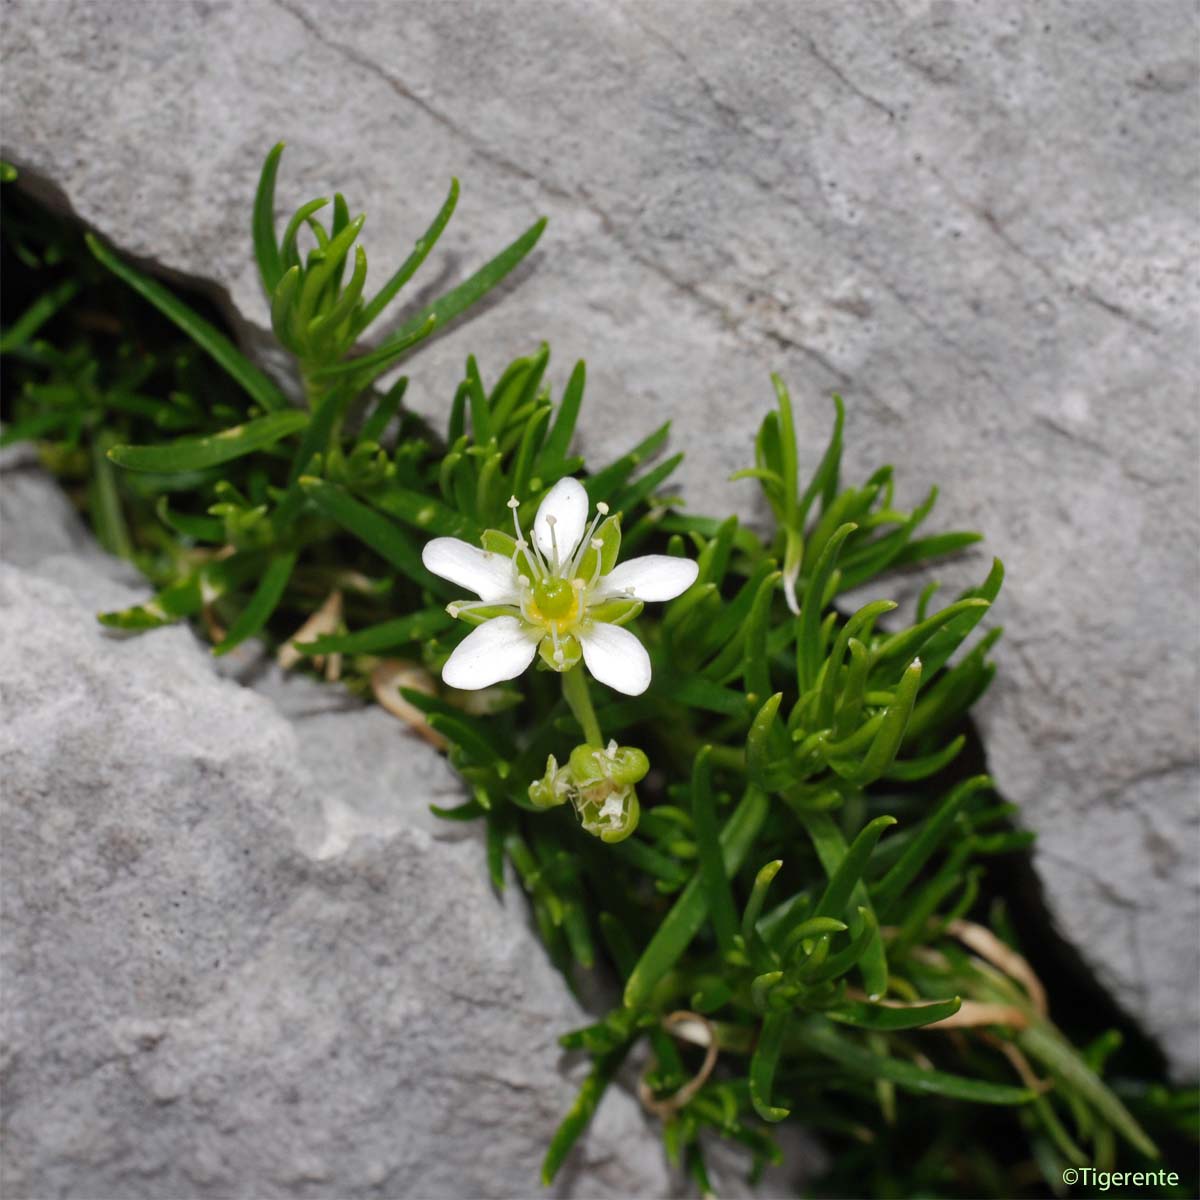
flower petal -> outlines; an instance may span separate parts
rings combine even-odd
[[[467,588],[489,603],[519,603],[518,592],[515,582],[512,560],[502,554],[483,550],[457,538],[439,537],[427,542],[422,551],[422,560],[427,569],[439,576]]]
[[[598,599],[613,595],[629,595],[643,601],[664,601],[672,599],[686,591],[698,578],[699,566],[694,560],[666,555],[646,555],[618,564],[609,574],[598,580],[595,590]]]
[[[633,696],[643,694],[651,679],[651,664],[647,652],[637,637],[624,628],[603,622],[594,622],[578,632],[586,667],[597,680],[622,693]]]
[[[473,630],[455,649],[443,668],[442,677],[449,686],[463,690],[477,690],[517,676],[529,666],[535,655],[540,633],[515,617],[501,616],[487,621]]]
[[[541,502],[534,523],[534,538],[537,546],[549,562],[554,563],[554,546],[557,545],[557,560],[564,565],[572,556],[585,531],[589,506],[588,496],[583,486],[573,478],[565,478],[558,481]],[[552,541],[550,517],[553,517],[554,536]]]

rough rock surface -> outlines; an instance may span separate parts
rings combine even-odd
[[[553,221],[537,257],[503,303],[429,347],[414,370],[413,404],[441,414],[468,347],[494,375],[508,358],[549,339],[559,383],[576,355],[591,360],[584,448],[611,454],[654,420],[671,415],[689,500],[703,510],[752,509],[751,484],[713,485],[749,459],[751,431],[770,401],[766,370],[782,370],[805,405],[803,460],[814,463],[828,420],[826,393],[840,388],[850,405],[848,466],[855,476],[891,460],[910,499],[933,478],[943,484],[943,522],[982,527],[1008,566],[1000,681],[981,713],[991,767],[1041,837],[1037,859],[1057,922],[1115,994],[1160,1039],[1179,1075],[1197,1074],[1197,849],[1196,408],[1196,13],[1187,1],[1037,0],[979,6],[932,0],[858,4],[851,22],[842,3],[639,3],[489,4],[355,3],[334,23],[318,0],[99,5],[12,0],[4,7],[5,154],[58,187],[79,214],[128,252],[219,285],[250,333],[268,326],[248,253],[247,208],[266,146],[287,137],[280,205],[339,188],[371,213],[366,237],[377,272],[401,258],[440,200],[442,181],[459,174],[465,198],[430,274],[448,283],[544,211]],[[982,559],[946,575],[982,574]]]
[[[90,553],[47,557],[25,569],[0,564],[0,760],[2,803],[3,1138],[0,1189],[8,1197],[532,1196],[547,1137],[573,1098],[580,1065],[563,1062],[554,1035],[587,1020],[538,945],[516,888],[502,905],[491,892],[477,836],[437,837],[425,825],[425,806],[452,781],[445,763],[382,714],[339,709],[336,689],[272,680],[273,699],[217,676],[210,657],[185,627],[128,639],[106,635],[94,621],[95,610],[135,601],[121,565]],[[584,1196],[664,1195],[670,1190],[658,1142],[630,1095],[614,1089],[557,1194]],[[6,519],[0,545],[29,546]]]

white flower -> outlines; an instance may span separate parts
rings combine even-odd
[[[475,690],[518,676],[540,652],[545,663],[557,671],[570,670],[582,658],[593,677],[626,695],[639,695],[648,687],[651,675],[650,657],[638,639],[622,626],[640,612],[644,601],[667,601],[683,593],[697,578],[699,568],[693,560],[653,554],[616,565],[620,541],[618,521],[601,502],[589,527],[587,491],[576,479],[566,478],[556,483],[538,507],[531,543],[524,538],[516,512],[518,500],[511,499],[516,537],[488,530],[481,548],[456,538],[435,538],[424,547],[422,560],[431,572],[471,590],[480,600],[455,602],[447,607],[451,615],[478,624],[449,657],[442,678],[453,688]]]

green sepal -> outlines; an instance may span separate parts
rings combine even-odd
[[[558,640],[558,649],[562,655],[561,661],[555,658],[555,643],[549,635],[542,638],[538,647],[539,656],[548,668],[556,672],[563,673],[578,665],[582,658],[582,649],[577,638],[572,635],[562,635]]]
[[[621,544],[620,513],[607,517],[598,527],[592,538],[601,542],[601,547],[598,551],[594,545],[589,545],[581,559],[575,576],[589,582],[594,578],[606,575],[612,571],[618,559]]]
[[[644,605],[641,600],[617,598],[604,601],[599,604],[588,607],[587,613],[590,620],[598,622],[619,625],[624,625],[635,619],[643,611]]]

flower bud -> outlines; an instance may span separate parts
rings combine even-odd
[[[559,768],[555,756],[551,755],[547,759],[546,772],[542,779],[536,780],[529,785],[528,794],[530,801],[538,808],[546,809],[563,805],[574,790],[567,767]]]

